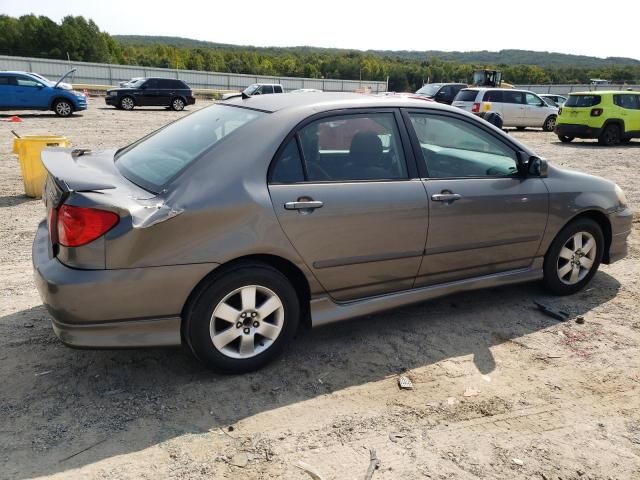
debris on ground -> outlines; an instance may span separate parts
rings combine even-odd
[[[404,434],[397,432],[390,432],[388,436],[391,441],[395,443],[397,443],[399,439],[403,438],[404,436]]]
[[[298,461],[294,466],[302,470],[308,474],[313,480],[323,480],[323,478],[313,467],[302,461]]]
[[[512,461],[512,463],[519,466],[523,466],[524,462],[520,459],[517,458],[513,458]]]
[[[480,394],[480,390],[474,387],[468,387],[463,394],[463,396],[468,397],[476,396]]]
[[[407,376],[403,375],[402,375],[398,378],[398,382],[400,389],[411,390],[413,389],[413,385],[411,381]]]
[[[547,315],[558,320],[562,321],[566,321],[570,316],[568,312],[561,310],[555,309],[544,304],[538,301],[534,301],[534,303],[538,308],[540,310]]]
[[[375,449],[371,449],[369,450],[370,456],[370,462],[367,471],[365,475],[365,480],[371,480],[372,477],[375,470],[379,468],[380,464],[380,462],[378,458],[377,459],[376,451]]]
[[[235,466],[242,468],[243,468],[247,466],[249,462],[248,455],[244,452],[239,452],[232,456],[228,463]]]
[[[576,320],[575,320],[577,324],[584,324],[585,322],[585,320],[583,316],[577,316]]]

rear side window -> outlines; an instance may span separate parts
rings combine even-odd
[[[479,91],[473,90],[463,89],[458,92],[458,93],[454,99],[454,101],[459,101],[474,102],[477,96],[478,92]]]
[[[275,93],[283,93],[282,87],[280,85],[276,85],[275,87],[274,85],[274,89]]]
[[[151,80],[147,80],[144,84],[145,87],[149,89],[150,88],[160,88],[159,85],[159,80],[155,79],[149,79]]]
[[[525,104],[525,95],[523,92],[515,91],[503,91],[503,103],[521,104]]]
[[[484,95],[483,101],[488,102],[495,102],[499,103],[503,102],[503,92],[501,91],[486,91]]]
[[[158,88],[164,89],[168,89],[175,88],[175,81],[171,80],[158,80]]]
[[[620,95],[613,95],[614,104],[625,109],[640,109],[640,96],[631,94],[622,94]]]
[[[126,148],[116,156],[116,164],[122,174],[131,181],[153,192],[157,192],[184,169],[225,137],[250,122],[267,115],[263,112],[217,104],[198,111],[162,128],[150,136]]]
[[[271,176],[271,183],[295,183],[304,181],[304,174],[299,150],[296,137],[293,137],[288,143],[276,161]]]
[[[591,107],[600,104],[601,100],[601,95],[570,95],[566,102],[565,102],[564,106],[569,107]]]

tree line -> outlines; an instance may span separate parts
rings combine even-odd
[[[104,32],[92,21],[80,16],[65,16],[59,24],[45,16],[27,15],[16,18],[0,14],[0,54],[94,62],[260,75],[383,81],[389,78],[389,89],[395,91],[414,91],[427,82],[470,82],[474,68],[502,69],[504,81],[515,84],[588,83],[590,78],[605,78],[616,83],[636,83],[640,78],[640,65],[620,63],[597,67],[524,65],[520,64],[479,64],[471,61],[463,63],[426,55],[422,58],[414,51],[410,57],[389,52],[367,52],[307,47],[275,48],[244,47],[225,45],[209,45],[205,42],[194,42],[192,47],[187,39],[178,44],[170,44],[161,38],[147,37],[146,41],[137,41],[132,37],[115,38]]]

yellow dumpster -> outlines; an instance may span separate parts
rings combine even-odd
[[[18,138],[14,138],[13,149],[13,153],[18,154],[25,192],[27,196],[35,198],[40,198],[47,173],[42,164],[40,154],[42,149],[49,147],[67,147],[71,144],[65,137],[49,135],[29,135]]]

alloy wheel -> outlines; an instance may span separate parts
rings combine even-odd
[[[177,98],[173,100],[172,104],[172,108],[176,111],[180,111],[184,109],[184,103],[182,99],[178,98]]]
[[[134,108],[134,104],[133,99],[129,98],[130,97],[126,97],[121,100],[121,107],[125,110],[131,110]]]
[[[72,111],[71,105],[69,103],[62,101],[61,101],[56,104],[55,109],[56,113],[60,116],[65,117],[70,115]]]
[[[544,128],[544,130],[548,132],[552,132],[554,130],[556,123],[556,117],[552,116],[545,121]]]
[[[592,269],[595,262],[597,250],[596,241],[594,237],[591,233],[584,231],[579,231],[568,239],[560,251],[557,262],[557,274],[561,282],[567,285],[573,285],[584,279]]]
[[[215,348],[225,356],[236,359],[245,359],[253,357],[267,350],[280,335],[284,322],[284,308],[283,303],[276,293],[266,287],[258,285],[247,285],[234,290],[224,297],[214,308],[210,321],[210,337]]]

